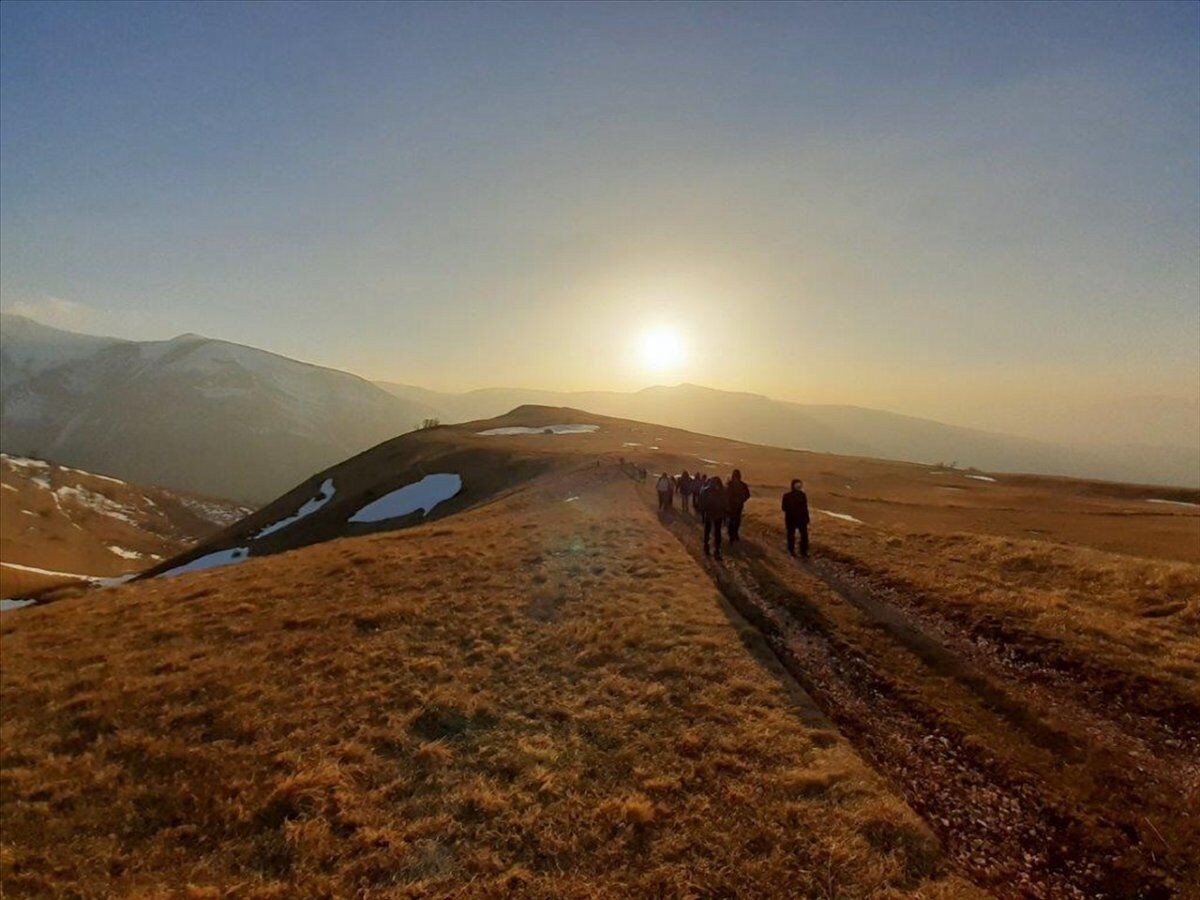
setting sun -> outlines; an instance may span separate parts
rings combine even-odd
[[[640,353],[642,365],[647,368],[656,371],[668,370],[677,366],[682,362],[684,354],[682,342],[677,334],[665,328],[657,328],[647,331],[642,335],[640,343]]]

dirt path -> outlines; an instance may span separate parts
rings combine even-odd
[[[965,651],[963,640],[944,629],[930,629],[866,579],[831,559],[799,564],[778,547],[778,537],[749,522],[743,528],[744,539],[719,564],[701,555],[698,520],[674,511],[659,518],[705,568],[731,603],[761,630],[784,665],[873,764],[902,789],[911,806],[938,832],[952,861],[972,880],[1001,896],[1062,897],[1163,897],[1185,894],[1195,875],[1193,852],[1168,825],[1187,815],[1190,755],[1185,747],[1171,747],[1175,757],[1157,761],[1146,738],[1084,708],[1074,697],[1041,684],[1036,691],[992,660]]]

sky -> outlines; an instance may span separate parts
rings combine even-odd
[[[223,4],[7,3],[0,8],[0,307],[64,327],[149,340],[192,331],[383,379],[447,390],[497,386],[623,390],[684,381],[806,402],[850,403],[1028,434],[1058,426],[1091,407],[1165,398],[1200,403],[1200,4],[605,4]]]

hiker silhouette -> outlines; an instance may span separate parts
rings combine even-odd
[[[792,479],[790,491],[782,495],[781,508],[784,513],[788,552],[795,556],[795,537],[797,530],[800,535],[800,556],[807,558],[809,554],[809,524],[810,518],[807,495],[802,489],[803,483],[801,479]]]

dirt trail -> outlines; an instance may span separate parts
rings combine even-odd
[[[1187,814],[1196,760],[1188,748],[1171,747],[1174,756],[1155,762],[1149,747],[1163,745],[1088,710],[1067,693],[1055,693],[1045,683],[1034,690],[988,658],[965,652],[963,640],[943,629],[930,629],[862,575],[830,559],[800,564],[777,546],[779,537],[750,522],[743,526],[743,540],[719,564],[701,554],[698,517],[673,511],[659,520],[686,546],[734,606],[762,632],[783,664],[873,765],[893,781],[941,838],[951,859],[967,877],[1002,897],[1166,897],[1186,894],[1196,875],[1194,853],[1165,824]]]

